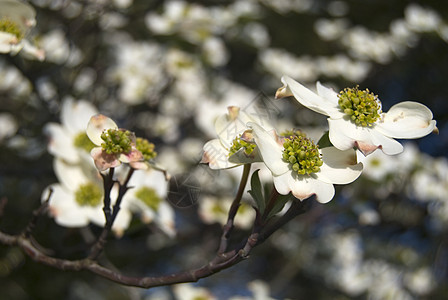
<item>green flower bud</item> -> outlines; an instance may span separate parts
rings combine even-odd
[[[105,141],[100,145],[107,154],[116,154],[129,153],[132,149],[132,134],[130,131],[117,129],[109,129],[104,131],[101,135],[101,139]]]
[[[157,155],[157,153],[158,152],[154,151],[155,147],[153,143],[151,143],[146,139],[141,138],[137,138],[136,141],[136,146],[137,150],[141,152],[143,155],[144,160],[147,161],[154,159]]]
[[[90,206],[94,207],[100,205],[102,201],[102,197],[103,197],[101,188],[93,183],[86,183],[88,184],[81,185],[75,193],[75,201],[81,206]]]
[[[303,132],[298,132],[301,134],[295,134],[289,135],[285,140],[283,145],[285,149],[284,150],[282,156],[284,161],[290,163],[291,169],[295,172],[300,175],[307,175],[318,172],[323,163],[321,156],[318,150],[318,146],[313,143]]]
[[[158,211],[159,206],[162,200],[157,194],[155,190],[151,188],[147,187],[143,187],[139,189],[138,189],[135,194],[137,198],[147,205],[150,208],[155,211]]]
[[[368,89],[364,90],[359,90],[357,85],[355,88],[347,88],[342,91],[338,94],[339,99],[338,103],[340,108],[344,113],[350,117],[350,120],[359,126],[368,127],[372,126],[380,117],[381,109],[379,100],[377,96],[372,93],[370,93]]]

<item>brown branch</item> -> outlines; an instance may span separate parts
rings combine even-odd
[[[108,176],[103,176],[105,192],[104,201],[104,210],[106,218],[106,222],[104,227],[96,243],[92,247],[91,251],[87,259],[95,260],[102,252],[104,248],[107,241],[107,237],[111,230],[114,222],[119,212],[122,199],[129,188],[128,184],[135,170],[132,167],[129,171],[126,179],[123,183],[119,183],[119,192],[115,203],[113,207],[112,213],[110,213],[110,196],[111,190],[115,182],[113,179],[113,168],[111,168]],[[109,206],[106,208],[106,199],[108,199]]]
[[[0,232],[0,242],[7,245],[20,247],[30,258],[39,263],[54,267],[61,270],[70,271],[80,271],[85,270],[120,284],[144,288],[149,288],[187,282],[196,282],[200,279],[210,276],[222,270],[231,267],[244,259],[238,253],[238,251],[230,251],[218,257],[201,267],[193,270],[155,277],[136,277],[126,276],[115,271],[104,267],[100,265],[94,260],[88,258],[79,260],[71,261],[48,256],[43,253],[31,243],[29,239],[22,235],[18,236],[13,236]]]
[[[218,254],[222,254],[227,250],[229,238],[234,225],[234,219],[237,213],[244,190],[246,186],[249,175],[251,164],[245,164],[244,167],[243,172],[240,183],[239,188],[235,197],[229,210],[227,222],[224,226],[220,244],[218,251]]]
[[[28,237],[30,236],[32,231],[36,225],[39,218],[46,210],[48,207],[50,199],[53,193],[53,189],[51,188],[50,187],[49,192],[47,198],[39,207],[33,211],[31,220],[30,221],[27,226],[23,232],[24,236]]]

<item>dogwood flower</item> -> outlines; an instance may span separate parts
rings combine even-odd
[[[317,94],[308,89],[288,76],[283,76],[281,81],[285,84],[276,92],[276,99],[288,96],[294,96],[298,102],[312,110],[328,116],[329,130],[329,137],[332,144],[340,150],[346,150],[356,147],[366,156],[379,148],[389,156],[403,152],[403,146],[393,138],[406,139],[420,138],[432,132],[437,132],[436,122],[430,109],[424,105],[416,102],[407,101],[396,104],[386,113],[381,112],[381,103],[377,96],[367,90],[361,91],[357,87],[344,89],[339,94],[317,82]]]
[[[101,114],[98,114],[91,117],[86,130],[87,135],[92,142],[99,147],[96,147],[91,150],[91,156],[93,157],[95,165],[99,171],[104,171],[110,168],[119,166],[122,162],[131,164],[135,162],[138,163],[144,160],[143,153],[136,149],[137,144],[135,134],[127,130],[119,129],[115,122],[111,119]],[[135,166],[137,169],[143,166],[140,164]]]
[[[40,60],[44,60],[44,52],[33,46],[29,41],[25,39],[32,27],[36,25],[35,14],[36,14],[34,8],[28,4],[24,2],[16,0],[0,0],[0,53],[10,53],[15,54],[23,49],[28,54]]]
[[[48,196],[48,189],[52,189],[53,193],[49,203],[49,211],[51,215],[59,225],[67,227],[81,227],[86,226],[91,222],[99,226],[105,226],[105,218],[103,210],[103,200],[104,194],[102,178],[93,165],[87,161],[83,161],[79,164],[71,164],[57,157],[54,161],[54,169],[57,177],[60,183],[50,185],[42,194],[42,201],[46,200]],[[123,202],[119,213],[113,225],[112,229],[117,235],[121,235],[130,224],[131,216],[130,210],[126,208],[126,203]],[[113,188],[111,193],[112,205],[118,193],[117,189]]]
[[[127,192],[123,198],[123,202],[128,203],[130,209],[140,215],[143,222],[148,224],[153,223],[169,236],[174,237],[176,233],[175,229],[174,212],[172,208],[165,199],[166,199],[168,192],[168,182],[164,172],[150,168],[148,169],[140,170],[136,170],[133,174],[128,184],[132,188]],[[124,175],[128,173],[128,167],[123,166],[121,169],[127,171],[120,173]]]
[[[341,151],[333,147],[329,147],[320,149],[303,133],[296,131],[292,131],[281,137],[277,137],[273,136],[259,125],[254,123],[247,124],[253,129],[254,140],[265,163],[272,173],[275,188],[281,195],[287,195],[290,191],[298,199],[303,200],[315,194],[318,202],[325,203],[329,202],[333,197],[335,192],[333,184],[347,184],[352,182],[360,176],[363,167],[361,163],[356,163],[356,151],[352,149]]]
[[[206,143],[203,148],[203,154],[201,163],[207,163],[211,169],[223,169],[236,167],[242,164],[258,162],[262,161],[255,144],[251,142],[252,138],[251,130],[247,128],[246,123],[251,122],[258,123],[268,130],[272,128],[268,122],[256,116],[252,116],[240,110],[240,108],[235,106],[228,106],[228,113],[218,117],[215,123],[215,129],[219,139],[214,139]]]
[[[91,142],[86,133],[86,129],[89,119],[94,115],[98,113],[97,109],[90,103],[84,100],[76,101],[70,98],[68,98],[63,101],[61,111],[61,124],[57,123],[49,123],[44,126],[44,131],[49,138],[48,148],[48,152],[57,157],[61,158],[70,163],[78,163],[86,158],[95,145]]]

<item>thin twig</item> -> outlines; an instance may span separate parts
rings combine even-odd
[[[26,237],[30,236],[32,231],[36,225],[39,218],[45,211],[48,208],[49,202],[53,193],[53,189],[49,187],[49,192],[47,197],[45,201],[41,203],[41,205],[36,209],[32,212],[32,217],[30,221],[27,225],[25,229],[22,234]]]
[[[115,203],[113,207],[112,213],[110,213],[108,219],[106,216],[106,222],[104,227],[96,243],[92,247],[91,251],[87,259],[96,260],[104,248],[107,241],[107,237],[111,230],[114,222],[119,212],[122,199],[129,188],[128,184],[134,172],[132,167],[128,173],[126,180],[122,183],[119,183],[119,192]],[[109,194],[109,196],[104,197],[109,199],[109,212],[110,212],[110,192],[111,189],[114,183],[112,176],[109,175],[108,178],[102,177],[112,182],[112,185],[108,185],[104,183],[105,188],[110,186],[110,190],[105,192]],[[106,210],[106,202],[104,208]],[[113,169],[111,169],[113,174]]]
[[[230,237],[231,232],[233,228],[235,215],[236,215],[239,207],[242,196],[248,180],[251,164],[245,164],[243,169],[243,173],[241,179],[238,191],[235,197],[229,210],[227,222],[224,226],[222,235],[220,245],[218,249],[218,255],[224,253],[227,249],[228,245],[228,241]]]

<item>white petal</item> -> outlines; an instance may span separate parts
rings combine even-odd
[[[75,202],[74,198],[74,194],[70,192],[61,185],[59,184],[55,184],[50,186],[53,190],[53,193],[49,203],[49,209],[50,213],[54,218],[57,224],[67,227],[79,227],[86,226],[89,222],[89,220],[85,210],[84,210]]]
[[[311,176],[294,175],[291,171],[280,176],[274,177],[274,183],[275,187],[280,194],[287,194],[286,190],[290,190],[295,197],[300,200],[306,199],[313,195],[316,195],[316,200],[322,203],[326,203],[330,201],[334,196],[335,191],[333,185],[316,179]]]
[[[81,132],[85,132],[87,128],[88,123],[90,119],[93,115],[98,114],[98,112],[94,106],[90,103],[82,100],[74,102],[72,98],[68,98],[63,101],[61,112],[61,121],[68,130],[74,135],[75,135]]]
[[[134,172],[129,182],[129,186],[136,187],[142,186],[146,186],[151,188],[155,190],[157,195],[164,200],[168,192],[168,182],[163,172],[152,169],[147,170],[138,170]]]
[[[367,156],[378,148],[382,149],[384,153],[391,155],[401,153],[403,150],[403,146],[398,142],[390,138],[385,136],[374,128],[370,128],[357,126],[348,120],[342,119],[334,119],[328,118],[329,128],[329,137],[332,144],[340,150],[347,150],[356,147]]]
[[[49,137],[48,146],[48,152],[53,155],[64,159],[69,162],[76,163],[79,159],[78,151],[73,144],[74,143],[73,138],[63,127],[58,124],[54,123],[48,123],[44,128],[44,133]]]
[[[253,121],[246,113],[239,111],[234,113],[236,114],[232,116],[228,115],[230,114],[225,114],[218,117],[215,123],[215,128],[217,135],[224,147],[230,148],[234,139],[244,132],[247,128],[246,123]]]
[[[72,191],[76,191],[80,185],[85,184],[90,181],[89,180],[84,173],[82,167],[77,164],[72,164],[68,163],[61,159],[56,158],[54,161],[54,168],[56,175],[61,183],[63,184],[66,189]]]
[[[360,163],[357,163],[356,151],[351,149],[344,151],[339,150],[334,147],[329,147],[321,149],[323,164],[320,169],[320,172],[316,173],[318,179],[328,183],[339,184],[345,184],[350,183],[357,179],[360,175],[364,166]]]
[[[101,135],[105,129],[118,129],[118,127],[115,122],[111,119],[101,114],[97,114],[97,115],[92,116],[89,121],[87,127],[86,132],[89,138],[95,145],[100,146],[103,142],[102,138],[101,140]]]
[[[291,78],[287,76],[283,76],[282,80],[288,87],[298,102],[310,109],[314,111],[328,116],[335,117],[340,117],[341,115],[337,102],[335,104],[333,95],[328,99],[322,97],[295,81]],[[329,95],[326,91],[325,96]],[[320,86],[321,90],[324,89]]]
[[[332,103],[333,105],[338,106],[339,96],[338,98],[338,93],[336,93],[333,89],[329,88],[326,87],[319,82],[317,82],[316,85],[316,87],[318,95],[322,97]]]
[[[255,142],[259,150],[259,152],[264,162],[274,175],[277,176],[289,171],[289,164],[283,161],[282,156],[283,147],[278,144],[273,136],[271,135],[259,125],[254,123],[247,124],[253,129],[253,133]]]
[[[234,167],[239,165],[234,163],[229,162],[228,157],[229,151],[222,146],[220,139],[215,139],[206,143],[203,148],[203,155],[201,163],[208,163],[211,169],[225,169]]]
[[[391,108],[388,112],[384,114],[384,119],[376,124],[376,129],[384,134],[384,135],[395,138],[403,138],[408,139],[415,138],[419,138],[429,134],[435,129],[436,121],[432,120],[433,116],[431,110],[421,103],[416,102],[406,101],[397,104],[391,107]]]

